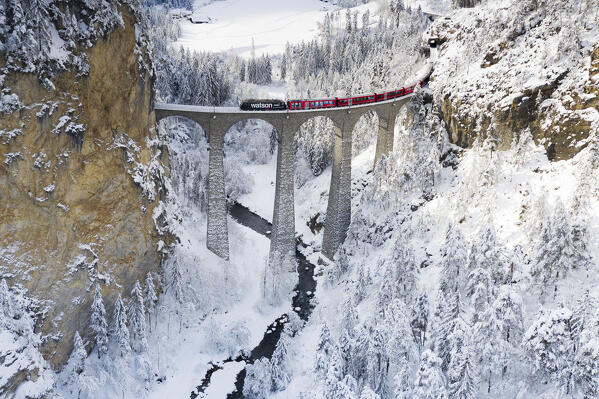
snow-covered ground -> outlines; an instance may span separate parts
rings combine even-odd
[[[297,43],[313,39],[318,33],[318,26],[322,21],[326,12],[337,9],[337,7],[319,0],[231,0],[217,1],[207,4],[202,0],[198,0],[193,11],[212,18],[213,22],[206,24],[194,24],[188,21],[181,22],[182,35],[175,45],[180,45],[190,50],[201,51],[224,52],[231,51],[240,56],[247,58],[251,56],[253,39],[257,56],[264,54],[279,54],[284,52],[286,43]],[[376,5],[372,3],[357,7],[361,9],[376,9]]]
[[[213,293],[224,297],[240,292],[244,293],[243,298],[231,298],[233,305],[228,312],[211,314],[210,309],[184,309],[185,328],[180,332],[177,316],[173,316],[169,334],[162,315],[161,331],[152,335],[150,340],[151,346],[155,351],[160,341],[162,357],[159,375],[166,376],[166,382],[157,385],[149,397],[157,399],[169,397],[187,397],[200,384],[205,373],[210,367],[209,362],[216,362],[224,360],[232,355],[228,351],[230,345],[245,350],[250,350],[259,343],[268,325],[275,319],[288,309],[284,307],[272,309],[261,305],[260,282],[268,256],[269,240],[245,227],[241,226],[229,219],[229,232],[231,251],[231,262],[227,264],[208,251],[205,244],[206,230],[205,219],[192,219],[185,222],[183,228],[185,232],[177,255],[183,265],[197,265],[197,269],[188,268],[184,274],[190,277],[199,296],[203,296],[213,290],[226,290]],[[224,397],[221,393],[229,387],[232,392],[235,373],[232,380],[225,378],[216,378],[209,392],[214,392],[214,398]],[[237,336],[226,336],[239,326],[247,334],[247,338],[235,343]],[[204,312],[210,313],[203,319],[193,320]],[[221,272],[215,271],[215,267],[228,269]],[[227,366],[227,371],[232,373],[234,366]],[[227,277],[234,286],[227,286]],[[219,347],[225,350],[219,351]]]

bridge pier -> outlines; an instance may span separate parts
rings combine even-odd
[[[353,129],[357,120],[350,120],[354,118],[348,118],[349,120],[336,124],[335,129],[332,172],[327,209],[327,214],[325,222],[322,247],[322,253],[328,258],[332,260],[337,250],[346,237],[351,220],[351,172],[352,150],[352,137]]]
[[[378,131],[374,164],[375,169],[378,162],[379,162],[383,155],[388,156],[392,153],[394,142],[394,130],[396,117],[399,110],[394,107],[389,107],[388,109],[377,112],[378,118]]]
[[[296,248],[295,237],[294,177],[294,129],[284,121],[279,124],[274,124],[278,134],[276,181],[269,258],[264,277],[264,295],[266,300],[273,305],[277,304],[292,291],[297,279],[297,266],[295,252]]]
[[[223,149],[224,141],[224,134],[218,129],[212,127],[207,130],[210,148],[209,153],[209,166],[207,194],[208,203],[207,210],[207,248],[218,256],[226,260],[229,260],[228,222],[225,186],[224,167],[224,153]]]
[[[278,141],[276,179],[275,195],[273,213],[270,251],[269,258],[269,263],[280,266],[284,268],[283,272],[295,272],[295,218],[294,195],[294,131],[287,126],[277,127]]]

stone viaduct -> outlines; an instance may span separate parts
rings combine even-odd
[[[175,116],[187,118],[199,124],[207,135],[210,147],[209,156],[207,231],[207,248],[222,258],[229,260],[229,247],[227,223],[227,206],[225,192],[224,156],[223,149],[225,135],[234,124],[247,119],[259,119],[270,123],[277,131],[278,146],[276,180],[269,263],[282,263],[284,259],[295,258],[294,158],[294,137],[302,124],[315,117],[326,117],[332,120],[335,126],[332,174],[322,246],[322,253],[331,260],[337,249],[345,239],[351,219],[351,181],[352,135],[354,127],[360,118],[368,112],[375,112],[378,116],[378,132],[376,148],[375,163],[384,155],[389,154],[393,148],[395,120],[402,106],[409,102],[414,93],[402,97],[382,102],[346,107],[323,109],[288,111],[243,111],[238,108],[196,106],[156,103],[155,108],[156,123],[165,118]],[[430,66],[424,79],[430,74]]]

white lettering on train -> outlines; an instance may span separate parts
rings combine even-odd
[[[255,108],[273,108],[273,104],[263,103],[254,103],[250,105],[252,106],[250,107]]]

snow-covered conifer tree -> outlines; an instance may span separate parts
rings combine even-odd
[[[293,333],[288,325],[286,325],[283,330],[274,352],[270,360],[271,370],[272,387],[274,391],[281,391],[287,388],[288,385],[291,378],[291,375],[288,364],[289,360],[288,358],[291,344],[291,337]]]
[[[489,272],[481,267],[477,267],[469,273],[467,286],[466,287],[466,292],[469,297],[473,308],[473,315],[472,319],[473,323],[476,323],[487,308],[491,299],[492,291],[492,280]]]
[[[4,316],[6,318],[12,317],[13,311],[12,303],[9,290],[5,279],[0,280],[0,316]]]
[[[329,364],[329,368],[326,372],[325,385],[325,397],[329,398],[340,399],[341,397],[339,391],[339,382],[342,382],[345,375],[345,365],[342,354],[335,348],[333,349]],[[343,383],[341,391],[345,392],[346,385]]]
[[[441,250],[442,262],[441,260],[442,274],[440,287],[443,292],[446,293],[460,289],[465,278],[467,259],[467,251],[465,241],[459,228],[449,225],[446,234],[446,238]]]
[[[572,332],[572,312],[566,308],[560,308],[547,313],[541,313],[526,332],[524,338],[524,347],[536,375],[542,379],[548,378],[562,392],[569,395],[572,391],[572,379],[574,372],[575,341]]]
[[[579,339],[583,331],[586,330],[590,323],[592,322],[594,314],[597,308],[597,302],[594,297],[590,295],[590,291],[588,288],[583,295],[578,299],[574,308],[572,320],[572,331],[575,339]]]
[[[505,261],[505,256],[502,252],[502,248],[498,242],[494,228],[492,225],[487,226],[473,244],[470,253],[468,261],[468,267],[470,271],[476,268],[480,268],[487,271],[496,285],[506,283],[509,275],[509,269]]]
[[[280,68],[280,74],[281,80],[285,81],[287,74],[287,58],[284,54],[282,57]]]
[[[400,297],[407,303],[411,303],[413,299],[416,282],[416,277],[417,269],[415,259],[414,252],[408,239],[403,234],[395,241],[391,258],[396,270],[395,277],[398,293]]]
[[[501,288],[495,301],[485,309],[483,313],[479,316],[473,327],[473,344],[477,358],[479,375],[485,382],[487,393],[492,393],[495,376],[500,376],[503,383],[507,378],[506,373],[516,372],[520,355],[520,345],[523,334],[523,324],[522,301],[519,295],[514,292],[512,287],[506,285]]]
[[[243,392],[244,397],[251,399],[265,399],[270,395],[271,389],[271,378],[270,374],[271,368],[270,361],[266,358],[262,358],[247,366],[246,369],[246,375],[244,383]]]
[[[360,397],[360,399],[380,399],[381,397],[368,386],[366,386],[362,391]]]
[[[426,335],[429,317],[429,305],[427,293],[423,291],[419,296],[415,304],[413,305],[411,315],[411,325],[413,333],[415,339],[417,344],[422,348],[426,340]]]
[[[64,382],[67,386],[71,394],[76,395],[79,399],[83,393],[84,397],[95,397],[98,393],[98,381],[92,376],[87,374],[85,368],[85,361],[87,357],[87,351],[77,330],[74,335],[74,347],[64,371],[65,378]]]
[[[386,322],[382,327],[384,330],[383,337],[386,343],[387,358],[394,364],[401,364],[418,360],[418,349],[413,334],[408,314],[408,310],[403,302],[399,299],[395,299],[388,307]],[[393,374],[396,370],[392,369],[389,371]]]
[[[590,257],[583,247],[574,243],[573,230],[562,202],[558,202],[554,214],[553,219],[546,218],[540,237],[534,249],[533,265],[531,274],[540,278],[540,283],[544,292],[546,286],[565,276],[571,270],[578,268],[587,268],[590,262]]]
[[[99,284],[97,284],[95,290],[94,298],[91,310],[91,322],[90,327],[95,335],[95,340],[98,358],[107,353],[108,334],[107,329],[106,313]]]
[[[478,385],[478,378],[474,350],[470,342],[470,333],[468,330],[465,334],[464,341],[460,347],[455,347],[451,357],[451,361],[448,368],[449,397],[457,399],[472,399],[477,397]]]
[[[420,364],[415,383],[414,384],[413,399],[448,399],[447,391],[444,377],[441,368],[441,359],[430,350],[426,350],[421,354]]]
[[[129,321],[130,323],[131,341],[135,350],[140,353],[146,350],[147,346],[144,299],[143,300],[142,290],[138,280],[136,282],[131,292],[131,298],[128,310]]]
[[[387,343],[386,334],[379,328],[375,326],[371,328],[369,344],[366,354],[366,380],[369,386],[376,392],[382,395],[386,394],[388,390],[387,383],[387,374],[389,367],[389,357],[385,345],[386,341]]]
[[[457,340],[458,336],[452,336],[457,326],[462,327],[464,323],[463,317],[464,313],[463,308],[464,308],[459,291],[458,291],[446,299],[447,303],[444,309],[444,313],[441,319],[441,325],[439,329],[439,336],[436,337],[437,341],[436,347],[442,361],[442,366],[445,371],[451,360],[452,351],[455,345],[460,344]]]
[[[151,333],[151,315],[156,305],[157,297],[155,288],[152,276],[150,272],[148,272],[145,283],[144,292],[144,303],[146,311],[148,312],[149,330]]]
[[[412,389],[413,391],[411,376],[410,377],[409,365],[407,362],[403,362],[398,372],[394,377],[394,399],[412,399]]]
[[[73,373],[77,374],[81,374],[84,370],[85,360],[87,357],[87,352],[78,331],[76,331],[74,335],[74,347],[69,359],[69,365]]]
[[[115,303],[113,317],[112,336],[115,340],[119,348],[121,357],[128,355],[131,349],[130,346],[130,339],[129,330],[127,324],[127,318],[125,306],[124,305],[120,293]]]
[[[168,274],[168,290],[172,290],[171,291],[177,301],[180,302],[183,300],[183,284],[181,272],[179,263],[175,258],[170,265],[167,270]]]
[[[240,65],[239,78],[240,81],[243,82],[246,80],[246,71],[247,67],[245,62],[246,61],[242,60]]]
[[[356,382],[351,375],[347,375],[342,379],[336,382],[334,386],[333,385],[327,386],[325,393],[325,399],[358,399],[356,391],[357,386]]]
[[[356,304],[358,304],[365,298],[366,294],[366,290],[369,284],[369,280],[365,272],[365,266],[362,262],[355,267],[357,276],[355,278],[354,287],[355,287],[353,291]]]
[[[580,333],[579,347],[576,354],[576,360],[575,377],[577,382],[581,389],[584,399],[589,399],[599,397],[599,311],[597,311],[584,326],[584,330]]]
[[[341,327],[351,336],[353,335],[353,331],[355,327],[359,321],[358,316],[356,311],[356,307],[352,300],[348,294],[343,302],[341,308],[341,317],[342,323]]]
[[[50,51],[51,35],[51,22],[48,10],[50,2],[43,0],[30,0],[24,4],[27,6],[24,8],[26,21],[28,21],[32,29],[32,36],[35,47],[29,49],[34,52],[35,61],[42,63],[46,62]]]
[[[318,344],[317,346],[316,359],[314,370],[316,374],[323,378],[326,376],[327,371],[329,367],[333,349],[333,345],[329,328],[325,322],[322,327]]]

